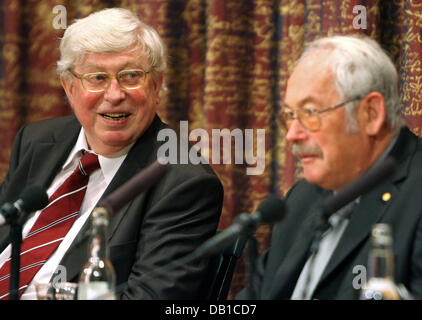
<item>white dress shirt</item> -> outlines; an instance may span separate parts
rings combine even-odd
[[[90,176],[85,196],[81,206],[79,215],[59,246],[51,255],[48,260],[36,274],[26,289],[21,297],[22,300],[36,300],[35,283],[48,283],[53,275],[63,257],[73,241],[90,215],[95,206],[113,178],[133,144],[111,156],[104,156],[98,155],[101,170],[94,171]],[[75,169],[82,154],[82,150],[89,150],[83,128],[80,132],[76,143],[64,164],[61,170],[54,179],[47,191],[49,198],[72,173]],[[34,224],[42,210],[38,210],[27,221],[23,227],[22,237],[24,239]],[[11,244],[0,254],[0,268],[11,256]]]
[[[349,216],[356,202],[351,202],[345,207],[330,216],[329,221],[330,228],[325,233],[321,239],[317,253],[310,257],[307,261],[300,275],[291,298],[293,300],[310,299],[327,265],[339,242],[341,237],[345,230],[349,222]],[[308,281],[308,276],[309,278],[309,284]]]

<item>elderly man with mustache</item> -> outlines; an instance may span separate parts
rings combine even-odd
[[[288,81],[281,116],[286,128],[286,140],[291,144],[293,154],[302,162],[304,178],[294,185],[286,195],[287,216],[274,227],[271,247],[260,257],[252,283],[236,297],[240,299],[358,299],[361,291],[355,280],[357,266],[367,268],[371,228],[376,223],[387,223],[392,227],[394,240],[393,247],[395,259],[394,280],[408,288],[412,295],[417,298],[422,297],[422,207],[418,199],[422,184],[422,142],[405,127],[401,114],[398,91],[398,79],[397,72],[391,60],[376,42],[366,37],[346,36],[334,36],[313,41],[304,51]],[[349,205],[347,210],[338,210],[329,219],[329,227],[322,237],[317,253],[311,252],[310,248],[315,232],[315,207],[321,199],[340,190],[387,157],[393,156],[399,165],[391,176]]]

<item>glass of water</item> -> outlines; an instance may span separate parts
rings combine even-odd
[[[65,282],[59,282],[55,284],[55,300],[76,300],[77,294],[77,287],[78,287],[77,283]]]
[[[37,300],[54,300],[55,298],[55,288],[50,284],[52,283],[36,283],[35,286]]]

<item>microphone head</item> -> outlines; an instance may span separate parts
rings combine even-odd
[[[379,163],[370,168],[347,185],[336,194],[322,199],[319,206],[323,212],[323,215],[327,218],[333,213],[335,212],[360,196],[365,194],[370,191],[376,186],[382,182],[394,172],[397,166],[397,162],[393,157],[389,156]]]
[[[45,207],[48,203],[48,196],[44,188],[38,185],[32,185],[25,188],[21,194],[19,198],[21,205],[25,212],[31,212],[39,210]]]
[[[147,190],[161,179],[166,173],[168,168],[168,164],[162,164],[162,160],[160,158],[146,168],[142,170],[106,198],[99,203],[99,207],[103,207],[112,215],[121,209],[125,205],[131,201],[139,195]]]
[[[285,202],[281,198],[274,194],[270,194],[259,206],[257,210],[260,214],[260,223],[272,223],[280,220],[284,217],[286,209]]]

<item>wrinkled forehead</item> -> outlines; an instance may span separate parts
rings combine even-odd
[[[101,70],[110,68],[119,70],[120,69],[129,67],[134,68],[139,68],[148,69],[150,64],[142,49],[138,47],[134,48],[129,48],[121,51],[115,52],[88,52],[84,53],[80,60],[76,65],[76,67],[84,69],[97,69]]]

